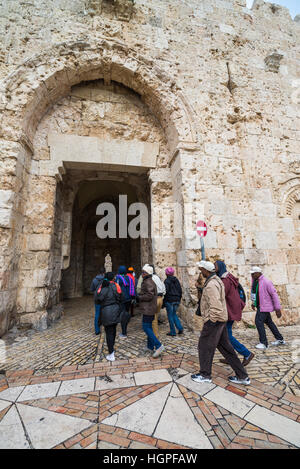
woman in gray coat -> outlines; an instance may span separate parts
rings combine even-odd
[[[97,292],[97,299],[101,306],[100,322],[104,327],[105,329],[107,345],[109,353],[105,358],[109,361],[115,361],[114,348],[116,333],[117,324],[120,322],[120,318],[122,297],[122,292],[120,286],[114,282],[114,275],[112,272],[108,272]]]

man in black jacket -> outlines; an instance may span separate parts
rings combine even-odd
[[[169,322],[170,326],[170,332],[166,335],[172,336],[176,336],[176,327],[179,335],[183,333],[183,327],[177,315],[177,310],[179,306],[181,300],[182,294],[182,289],[179,280],[174,276],[175,271],[172,267],[168,267],[165,271],[167,277],[165,281],[166,293],[164,297],[164,305],[166,308]]]
[[[98,302],[97,304],[96,295],[97,290],[102,283],[103,280],[105,275],[105,269],[101,267],[99,270],[99,273],[93,280],[90,287],[90,291],[94,293],[95,311],[95,317],[94,321],[95,335],[99,335],[101,330],[100,329],[99,323],[100,311],[100,305]]]
[[[109,361],[115,361],[114,348],[117,325],[120,319],[122,296],[122,291],[119,285],[114,282],[114,275],[112,272],[108,272],[105,277],[101,285],[98,289],[96,295],[101,307],[100,323],[105,327],[107,345],[109,353],[105,358]]]

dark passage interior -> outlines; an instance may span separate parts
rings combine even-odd
[[[105,266],[105,260],[111,258],[112,270],[116,273],[120,265],[133,266],[139,274],[144,259],[151,260],[151,239],[133,239],[129,236],[123,238],[119,238],[119,216],[122,205],[119,196],[123,196],[123,205],[127,200],[127,217],[128,223],[136,217],[128,215],[128,208],[132,203],[141,202],[149,206],[148,196],[149,192],[147,178],[142,174],[123,177],[111,176],[110,180],[85,180],[80,182],[73,206],[72,217],[72,230],[70,260],[68,267],[62,271],[61,290],[60,299],[79,297],[89,293],[92,279],[99,273],[99,268]],[[103,239],[99,238],[96,228],[99,221],[107,215],[108,211],[103,211],[102,216],[96,213],[99,204],[111,204],[115,207],[116,221],[116,238],[107,237]],[[106,231],[109,225],[104,225]],[[150,210],[148,210],[149,215],[150,219]]]

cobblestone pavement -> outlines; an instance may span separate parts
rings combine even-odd
[[[83,365],[100,362],[106,362],[105,355],[108,353],[104,334],[95,337],[93,326],[94,316],[93,298],[88,297],[65,301],[64,316],[44,332],[29,331],[17,334],[10,333],[2,337],[6,350],[6,359],[1,361],[0,354],[0,369],[11,370],[34,369],[41,373],[46,373],[52,370],[57,370],[64,366],[73,365]],[[261,382],[295,394],[300,395],[299,387],[300,381],[299,365],[300,361],[300,325],[296,326],[287,326],[280,329],[286,341],[286,346],[272,347],[265,351],[259,351],[254,347],[258,342],[257,330],[249,328],[235,330],[236,337],[255,353],[255,357],[247,367],[250,376]],[[130,359],[144,356],[145,336],[141,328],[141,318],[138,314],[129,323],[127,340],[121,340],[117,333],[116,346],[116,356],[118,360]],[[169,330],[167,320],[160,328],[160,339],[166,348],[165,354],[187,353],[197,357],[197,348],[199,333],[192,333],[187,331],[184,335],[173,338],[166,335]],[[219,363],[221,356],[217,351],[213,362]],[[274,339],[271,333],[267,330],[269,343]]]
[[[233,385],[227,380],[232,370],[219,362],[221,357],[217,352],[214,361],[212,383],[194,383],[189,375],[198,370],[197,343],[198,335],[185,331],[184,335],[174,338],[166,336],[168,324],[160,325],[160,338],[166,347],[165,353],[158,359],[142,355],[146,337],[141,330],[141,319],[138,315],[131,320],[128,330],[128,339],[116,339],[116,362],[110,363],[104,358],[107,351],[103,334],[95,337],[93,329],[93,304],[92,297],[66,301],[64,316],[44,332],[24,331],[17,337],[13,331],[2,338],[0,384],[0,448],[85,448],[90,449],[137,448],[217,448],[296,448],[300,446],[299,349],[299,326],[281,328],[287,345],[269,348],[266,352],[256,351],[257,331],[253,329],[237,330],[236,335],[256,355],[247,368],[251,381],[251,386]]]

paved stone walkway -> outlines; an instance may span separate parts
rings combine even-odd
[[[270,347],[266,352],[256,351],[256,356],[247,368],[251,381],[251,386],[232,385],[227,379],[232,373],[229,367],[219,364],[220,354],[215,355],[212,383],[199,384],[192,381],[189,375],[198,370],[197,346],[198,334],[187,333],[172,339],[165,335],[168,330],[167,325],[160,326],[161,339],[167,350],[159,359],[144,356],[142,350],[145,344],[145,334],[141,331],[140,316],[134,317],[129,325],[127,340],[118,339],[116,345],[117,361],[110,363],[105,360],[106,348],[103,335],[96,337],[93,332],[93,304],[91,298],[65,302],[65,316],[45,332],[24,331],[18,339],[12,332],[2,338],[2,358],[0,378],[0,448],[83,448],[92,449],[133,448],[161,449],[182,448],[298,448],[300,444],[299,357],[299,341],[299,326],[280,328],[288,344],[281,347]],[[257,341],[257,330],[237,330],[237,335],[252,351]]]

